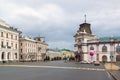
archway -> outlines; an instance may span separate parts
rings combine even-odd
[[[102,60],[103,62],[107,62],[107,56],[105,54],[103,57],[102,55]]]

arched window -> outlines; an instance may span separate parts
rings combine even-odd
[[[92,46],[91,45],[90,50],[94,50],[94,47]]]
[[[119,53],[120,53],[120,46],[117,46],[116,48],[116,52]]]
[[[102,48],[102,52],[107,52],[107,46],[104,45]]]

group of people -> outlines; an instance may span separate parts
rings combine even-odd
[[[70,61],[74,61],[75,59],[75,57],[64,56],[63,60],[66,62]]]
[[[64,56],[63,60],[66,62],[71,61],[80,62],[81,60],[80,55],[75,55],[75,57],[71,56],[72,57],[66,56]]]

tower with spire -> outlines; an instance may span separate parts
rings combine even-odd
[[[91,34],[92,34],[91,27],[90,28],[91,25],[90,24],[86,22],[86,13],[84,17],[85,17],[85,22],[81,24],[80,25],[79,31],[82,32],[84,32],[85,29],[86,33]]]
[[[98,38],[96,36],[92,34],[91,28],[91,24],[87,23],[86,19],[86,15],[84,15],[85,18],[84,23],[80,24],[79,29],[77,32],[74,37],[75,37],[75,43],[74,47],[75,47],[76,56],[79,56],[79,60],[84,60],[84,58],[87,53],[87,46],[88,40],[94,39]]]

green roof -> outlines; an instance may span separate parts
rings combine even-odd
[[[106,41],[110,41],[110,38],[117,39],[119,42],[120,40],[120,36],[115,36],[113,37],[104,37],[98,38],[101,40],[99,41],[105,42]]]
[[[65,49],[61,49],[61,51],[69,51],[71,50]]]

